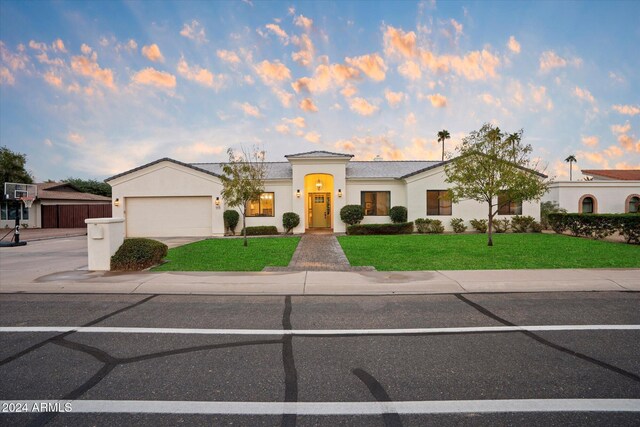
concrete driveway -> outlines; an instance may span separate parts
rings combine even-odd
[[[42,276],[63,271],[69,271],[86,269],[88,261],[87,256],[87,236],[77,236],[79,237],[60,238],[36,241],[29,241],[26,246],[0,248],[0,275],[4,284],[29,283]]]

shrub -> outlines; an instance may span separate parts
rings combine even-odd
[[[300,223],[300,219],[299,215],[293,212],[287,212],[283,214],[282,223],[285,230],[285,234],[289,234],[293,228],[297,227]]]
[[[634,214],[601,214],[553,213],[548,216],[551,227],[557,232],[560,233],[568,229],[575,236],[592,237],[590,238],[600,239],[610,235],[618,231],[625,239],[627,243],[640,243],[640,215]]]
[[[440,220],[432,219],[416,219],[415,223],[417,229],[419,233],[435,234],[439,234],[444,232],[444,227]]]
[[[479,219],[481,220],[475,219],[471,219],[470,222],[471,226],[477,231],[481,233],[486,233],[488,228],[488,220],[486,219]]]
[[[556,203],[551,201],[547,201],[540,204],[541,221],[541,225],[545,228],[543,229],[548,229],[552,228],[548,218],[549,214],[556,213],[567,213],[566,209],[558,207],[560,206]]]
[[[235,229],[239,221],[239,213],[234,210],[224,210],[223,216],[225,227],[225,231],[228,230],[231,234],[235,235]]]
[[[279,234],[276,226],[253,226],[249,227],[246,227],[246,236],[269,235],[277,235]],[[244,229],[242,229],[240,234],[244,236]]]
[[[393,223],[403,223],[407,222],[407,217],[408,215],[407,208],[403,206],[393,206],[389,211],[389,215]]]
[[[467,230],[467,226],[464,224],[464,220],[461,218],[455,218],[451,219],[450,224],[452,227],[454,232],[457,233],[463,233]]]
[[[360,205],[345,205],[340,211],[340,217],[343,222],[348,225],[354,225],[360,223],[364,217],[364,208]]]
[[[352,225],[347,227],[347,235],[377,235],[400,234],[411,234],[413,231],[413,222],[404,222],[406,223],[388,224],[364,224]]]
[[[534,223],[536,223],[535,219],[530,216],[521,216],[517,215],[512,218],[511,222],[511,226],[514,233],[525,233],[532,229]]]
[[[167,245],[155,240],[143,238],[130,238],[124,240],[124,242],[112,257],[110,262],[111,270],[118,271],[139,271],[160,263],[167,254],[168,249]]]
[[[538,222],[534,220],[530,227],[532,233],[541,233],[543,230],[543,226]]]

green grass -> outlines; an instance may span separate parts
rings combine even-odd
[[[606,242],[553,234],[499,234],[493,236],[494,247],[487,247],[487,234],[443,234],[439,235],[356,236],[337,237],[352,266],[373,266],[378,270],[457,270],[512,269],[574,268],[640,268],[640,246],[621,243]]]
[[[243,247],[243,239],[239,238],[213,239],[205,240],[170,249],[166,258],[169,262],[156,267],[152,271],[259,271],[268,266],[287,266],[291,259],[300,239],[299,237],[275,237],[273,238],[249,238],[247,247]]]

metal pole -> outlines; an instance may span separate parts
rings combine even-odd
[[[20,242],[20,209],[21,203],[20,201],[16,201],[16,209],[15,224],[14,241],[17,246]]]

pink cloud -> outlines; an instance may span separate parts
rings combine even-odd
[[[296,17],[294,21],[295,25],[303,28],[307,31],[308,31],[312,28],[313,24],[313,20],[302,15],[300,15]]]
[[[390,106],[395,109],[406,97],[406,95],[402,92],[394,92],[388,89],[385,89],[385,98]]]
[[[619,134],[628,133],[631,129],[631,124],[627,121],[624,125],[620,125],[616,124],[611,126],[611,129],[614,134]]]
[[[63,86],[62,78],[57,75],[52,71],[47,71],[43,76],[44,80],[49,84],[52,86],[59,88]]]
[[[148,59],[153,62],[164,62],[164,58],[157,44],[152,44],[148,46],[143,46],[141,51],[143,56],[144,56]]]
[[[239,105],[239,108],[243,111],[245,115],[258,118],[261,117],[260,109],[257,107],[247,102],[246,102]]]
[[[361,70],[366,75],[370,78],[376,81],[381,81],[385,79],[387,67],[384,62],[383,58],[374,53],[374,54],[365,55],[351,58],[346,58],[346,62],[350,65]]]
[[[266,59],[255,66],[255,71],[265,84],[271,85],[287,80],[291,80],[291,72],[285,65],[278,61],[271,62]]]
[[[299,64],[305,66],[309,66],[312,64],[315,50],[314,46],[310,38],[304,33],[301,37],[297,37],[297,36],[292,39],[293,43],[298,46],[301,50],[292,53],[292,59]]]
[[[621,114],[633,116],[640,114],[640,106],[632,105],[613,105],[612,108],[616,111]]]
[[[518,54],[521,52],[521,47],[520,43],[516,40],[514,36],[512,34],[509,39],[507,45],[508,49],[513,53]]]
[[[287,34],[279,25],[275,24],[268,24],[264,27],[279,38],[283,44],[287,45],[288,43],[289,36]]]
[[[75,73],[89,78],[111,89],[115,89],[113,73],[110,69],[102,69],[97,62],[97,56],[94,52],[91,59],[85,56],[73,56],[71,60],[71,65],[72,69]]]
[[[272,90],[282,105],[282,106],[286,108],[290,107],[291,103],[293,99],[294,95],[288,92],[277,87],[273,87]]]
[[[373,105],[363,98],[358,97],[349,100],[350,109],[360,115],[369,116],[376,112],[379,108]]]
[[[235,52],[227,50],[217,50],[216,54],[221,60],[230,64],[235,64],[233,65],[240,63],[241,61],[239,57]]]
[[[595,99],[591,93],[586,89],[582,89],[582,88],[576,86],[574,90],[574,95],[579,98],[586,101],[591,103],[595,103]]]
[[[544,72],[548,72],[555,68],[563,68],[569,66],[579,67],[582,63],[582,59],[576,57],[574,58],[564,58],[557,55],[553,50],[543,52],[539,59],[539,63],[540,71]]]
[[[177,71],[181,76],[204,86],[210,87],[217,91],[223,87],[225,82],[225,76],[221,74],[216,75],[205,69],[198,66],[189,66],[185,59],[181,58],[177,66]]]
[[[593,147],[597,146],[599,142],[599,138],[596,136],[583,136],[581,140],[582,144],[589,147]]]
[[[198,43],[204,43],[208,42],[206,37],[206,33],[204,27],[196,20],[192,20],[191,24],[185,23],[180,33],[182,36],[195,41]]]
[[[313,132],[308,132],[304,137],[304,139],[310,142],[314,143],[318,143],[320,140],[321,136],[318,132],[312,131]]]
[[[392,56],[397,55],[406,58],[412,58],[416,56],[416,35],[413,31],[407,33],[402,30],[391,26],[387,26],[384,32],[384,38],[385,54],[388,56]]]
[[[300,102],[299,106],[303,111],[310,112],[317,112],[318,110],[317,106],[316,106],[310,98],[305,98]]]
[[[413,80],[419,80],[422,76],[422,72],[420,68],[419,64],[413,61],[406,61],[397,68],[398,72],[403,76],[408,79]]]
[[[428,95],[427,97],[431,103],[433,107],[439,108],[443,108],[447,106],[447,98],[441,94],[437,93],[438,94]]]
[[[157,70],[151,67],[148,67],[134,74],[132,80],[136,83],[145,85],[149,85],[157,87],[166,89],[170,89],[175,88],[176,84],[176,78],[172,74],[165,72]]]

